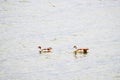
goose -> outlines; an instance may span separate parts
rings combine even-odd
[[[51,52],[52,48],[50,47],[41,49],[43,48],[40,46],[38,46],[40,55],[42,53],[47,53]]]
[[[77,48],[77,46],[73,46],[74,50],[73,52],[74,52],[76,56],[77,53],[81,53],[86,54],[88,52],[86,51],[90,49],[86,48]]]

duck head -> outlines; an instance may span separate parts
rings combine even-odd
[[[39,49],[41,49],[41,46],[38,46]]]
[[[77,46],[73,46],[73,48],[77,49]]]

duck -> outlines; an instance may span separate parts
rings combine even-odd
[[[73,46],[74,50],[73,53],[74,51],[75,55],[78,53],[82,53],[85,54],[89,52],[86,52],[90,49],[86,48],[77,48],[77,46]]]
[[[38,46],[40,55],[42,53],[47,53],[51,52],[52,48],[51,47],[45,48],[40,47],[42,46]]]

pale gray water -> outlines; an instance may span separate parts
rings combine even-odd
[[[120,80],[120,41],[120,0],[1,0],[0,3],[0,80]],[[77,55],[77,59],[72,52],[73,45],[76,45],[80,47],[85,47],[89,48],[89,53],[85,57],[82,55]],[[38,45],[45,47],[51,46],[53,49],[51,54],[38,54]]]

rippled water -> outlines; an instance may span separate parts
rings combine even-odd
[[[0,80],[119,80],[120,78],[120,52],[119,54],[120,48],[120,19],[120,1],[118,0],[60,0],[1,0],[0,3]],[[78,54],[76,57],[73,53],[73,46],[76,45],[79,47],[86,47],[90,49],[87,55]],[[39,54],[38,49],[39,44],[43,47],[52,47],[53,49],[51,53]]]

